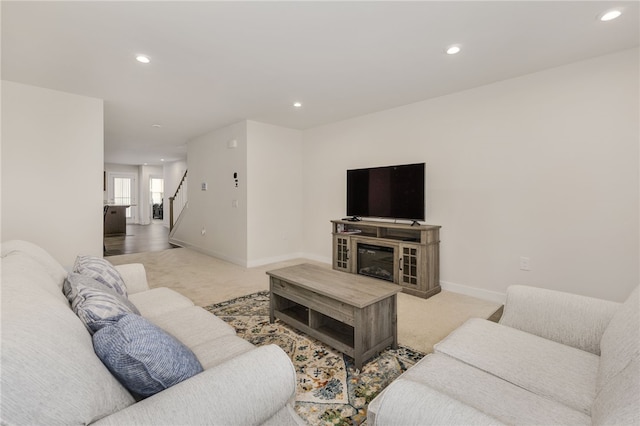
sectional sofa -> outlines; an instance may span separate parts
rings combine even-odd
[[[368,408],[368,425],[490,424],[535,425],[640,425],[640,299],[637,287],[623,304],[526,286],[512,286],[508,291],[504,312],[499,324],[480,319],[471,319],[435,346],[433,352],[404,373],[372,401]]]
[[[95,272],[92,258],[76,264],[79,274],[68,272],[40,247],[22,240],[1,243],[1,327],[0,424],[21,425],[47,424],[148,425],[205,424],[218,425],[300,425],[305,423],[294,413],[295,371],[287,355],[274,344],[257,348],[237,336],[230,326],[168,288],[149,288],[143,265],[131,264],[114,267],[123,282],[124,313],[105,319],[80,305],[91,297],[91,280],[77,276]],[[499,324],[475,318],[467,322],[434,347],[434,352],[405,372],[368,405],[368,425],[486,424],[575,425],[640,424],[640,296],[637,287],[624,304],[524,286],[509,287],[504,313]],[[145,347],[149,342],[139,336],[126,336],[128,340],[114,340],[121,326],[143,322],[143,327],[134,327],[135,333],[151,332],[152,340],[163,342],[157,349],[158,355],[177,344],[175,362],[161,362],[162,370],[182,369],[187,364],[195,369],[171,382],[149,373],[143,387],[133,388],[120,373],[119,357],[114,363],[111,348]],[[98,305],[108,305],[110,300],[98,298]]]
[[[114,267],[125,285],[124,294],[105,293],[101,296],[91,292],[91,279],[69,273],[42,248],[24,241],[2,242],[1,265],[1,382],[0,423],[10,425],[62,425],[79,424],[122,425],[126,424],[149,425],[207,424],[214,425],[294,425],[303,423],[293,410],[296,380],[293,365],[288,357],[279,347],[272,345],[257,348],[237,336],[232,327],[176,292],[166,288],[149,289],[143,265],[133,264]],[[93,299],[99,309],[111,309],[110,300],[126,297],[122,305],[123,314],[105,320],[82,304]],[[173,351],[181,358],[163,358],[162,354]],[[132,349],[139,352],[124,354],[113,349]],[[185,364],[193,368],[186,376],[182,370]],[[131,370],[138,362],[143,362],[142,370]],[[128,381],[141,379],[146,380],[139,386]],[[89,270],[96,268],[89,258]],[[72,286],[76,278],[81,285]],[[172,377],[161,375],[167,370]]]

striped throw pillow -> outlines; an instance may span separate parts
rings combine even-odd
[[[126,285],[122,277],[113,265],[105,259],[93,256],[81,255],[76,258],[73,270],[74,272],[91,277],[122,296],[127,297]]]
[[[109,326],[103,327],[93,335],[93,343],[95,352],[105,365],[120,382],[137,398],[145,398],[163,390],[203,371],[202,366],[192,351],[178,340],[144,318],[134,314],[127,314],[120,317]]]
[[[128,313],[140,314],[138,309],[125,297],[117,293],[96,280],[90,277],[72,272],[68,274],[63,286],[63,290],[71,305],[72,309],[85,325],[91,334],[105,325],[104,321],[117,316]]]

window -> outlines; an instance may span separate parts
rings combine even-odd
[[[162,204],[163,200],[163,179],[159,178],[150,178],[151,204]]]
[[[132,205],[132,193],[131,195],[132,180],[129,178],[120,178],[116,177],[114,180],[114,203],[118,205]],[[126,217],[131,219],[131,207],[126,209]]]

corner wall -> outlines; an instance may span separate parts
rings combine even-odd
[[[1,156],[2,218],[2,241],[14,239],[28,240],[44,248],[63,265],[72,266],[78,254],[102,256],[103,208],[103,100],[85,97],[2,80],[2,139]]]
[[[188,207],[183,211],[184,216],[172,239],[176,243],[243,266],[250,267],[301,257],[302,243],[302,144],[301,131],[250,121],[242,122],[207,133],[188,142]],[[206,192],[202,190],[203,182],[207,184]]]
[[[247,261],[247,188],[246,184],[247,168],[247,126],[245,121],[207,133],[192,140],[187,143],[188,187],[188,205],[183,212],[184,216],[172,239],[176,243],[237,264],[246,265]],[[234,172],[238,173],[241,184],[236,189],[233,177]],[[236,147],[229,147],[230,141],[235,141]],[[208,189],[202,190],[202,184],[206,184]],[[233,200],[237,200],[237,207],[233,207]]]
[[[304,246],[307,253],[328,259],[331,255],[330,219],[344,217],[346,169],[418,162],[427,163],[427,223],[441,225],[441,280],[443,288],[499,301],[510,284],[525,284],[620,301],[639,283],[639,118],[638,49],[633,49],[381,112],[304,131]],[[531,271],[519,270],[520,256],[530,257]]]
[[[248,243],[247,266],[251,267],[301,257],[303,230],[303,218],[301,214],[303,202],[302,143],[302,131],[262,123],[247,121],[247,172],[246,181],[241,177],[240,184],[247,184],[247,202],[248,220],[247,227]]]

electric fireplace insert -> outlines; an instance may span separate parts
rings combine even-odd
[[[388,281],[393,283],[394,259],[394,249],[389,247],[358,243],[357,248],[357,270],[358,274],[364,275]]]

